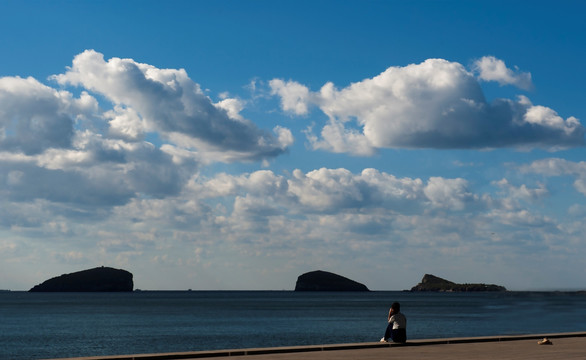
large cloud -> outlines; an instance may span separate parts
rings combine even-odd
[[[145,132],[158,132],[166,139],[181,146],[224,155],[220,157],[226,160],[271,158],[284,152],[293,140],[287,129],[277,128],[277,137],[258,128],[252,123],[234,114],[233,107],[225,101],[216,105],[204,94],[199,85],[191,80],[184,69],[161,69],[129,59],[112,58],[106,61],[101,53],[91,50],[86,50],[74,58],[72,67],[64,74],[53,76],[61,84],[70,84],[80,86],[104,96],[116,105],[133,109],[129,114],[119,106],[117,115],[110,124],[114,132],[126,134],[133,137]]]
[[[78,85],[84,88],[77,97],[65,89],[55,89],[32,78],[0,77],[0,200],[14,211],[18,223],[36,223],[31,220],[22,220],[19,210],[25,202],[34,203],[41,210],[73,217],[108,213],[115,206],[121,206],[135,199],[159,199],[176,196],[203,162],[266,159],[284,152],[293,141],[290,130],[276,126],[273,134],[260,129],[241,115],[244,103],[237,99],[226,98],[215,105],[187,75],[184,70],[160,69],[128,59],[115,58],[105,62],[101,53],[86,51],[74,58],[73,65],[65,74],[53,76],[61,85]],[[166,139],[162,145],[148,142],[149,136]],[[91,92],[102,95],[99,102]],[[6,209],[4,219],[11,217]]]
[[[285,212],[303,214],[312,213],[333,214],[376,209],[407,214],[423,211],[425,209],[446,209],[457,212],[484,200],[470,192],[467,181],[461,178],[449,179],[438,177],[431,177],[425,184],[421,179],[401,178],[370,168],[355,174],[344,168],[335,169],[322,168],[305,173],[297,169],[287,178],[266,170],[238,176],[222,174],[204,183],[198,185],[192,184],[198,196],[205,198],[234,197],[242,199],[246,196],[246,202],[249,209],[255,204],[262,204],[262,207],[272,206],[274,210],[271,214],[276,215],[283,213],[278,209],[285,209]]]
[[[275,79],[269,83],[273,93],[281,97],[283,110],[304,115],[311,104],[317,106],[330,118],[318,136],[308,129],[308,137],[314,148],[337,152],[347,152],[360,155],[369,155],[381,148],[433,148],[444,149],[516,147],[532,147],[557,148],[584,145],[584,128],[576,118],[563,119],[552,109],[531,104],[528,98],[521,96],[516,100],[500,99],[488,104],[476,78],[460,64],[440,59],[430,59],[420,64],[414,64],[403,67],[391,67],[375,77],[354,83],[343,89],[337,89],[333,83],[327,83],[317,92],[311,92],[298,82]],[[477,65],[484,80],[492,80],[504,83],[526,84],[528,77],[505,71],[501,67],[505,65],[492,57]]]

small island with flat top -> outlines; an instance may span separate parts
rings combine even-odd
[[[36,286],[29,290],[31,292],[129,292],[133,291],[133,274],[125,270],[110,268],[104,266],[67,274],[52,278]]]
[[[415,286],[411,288],[410,292],[482,292],[507,291],[505,287],[499,285],[478,283],[474,284],[458,284],[438,277],[430,274],[425,274],[421,282]]]
[[[333,273],[320,270],[317,270],[300,275],[297,280],[295,288],[295,291],[369,291],[369,289],[363,284],[339,275]]]

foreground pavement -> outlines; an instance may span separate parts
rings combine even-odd
[[[213,358],[219,360],[237,360],[233,357],[242,357],[242,360],[295,360],[299,359],[310,360],[381,360],[390,358],[394,360],[455,360],[474,359],[478,360],[493,359],[506,360],[529,359],[534,360],[547,359],[582,360],[586,359],[586,331],[577,333],[545,334],[514,336],[500,336],[488,337],[412,340],[405,345],[382,343],[364,343],[287,347],[243,349],[154,354],[70,358],[66,360],[171,360]],[[552,345],[538,345],[538,341],[546,337],[551,340]]]

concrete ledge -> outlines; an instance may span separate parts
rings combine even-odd
[[[447,338],[439,339],[433,339],[413,340],[404,345],[398,344],[388,344],[391,346],[407,346],[428,345],[447,344],[470,343],[493,342],[513,341],[524,340],[530,340],[541,339],[545,337],[552,339],[558,338],[577,337],[586,337],[586,332],[572,332],[568,333],[561,333],[539,334],[513,335],[478,337]]]
[[[52,360],[173,360],[239,356],[292,353],[332,351],[341,350],[371,349],[375,348],[396,347],[403,347],[448,344],[482,343],[491,342],[498,342],[541,339],[545,337],[552,339],[561,338],[582,337],[586,337],[586,332],[571,332],[569,333],[538,334],[474,337],[448,338],[434,339],[418,339],[410,340],[405,344],[372,342],[366,343],[333,344],[327,345],[292,346],[288,347],[257,348],[224,350],[148,354],[125,355],[103,356],[85,357],[54,359]]]

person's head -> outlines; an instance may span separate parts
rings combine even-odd
[[[400,304],[398,302],[394,302],[391,306],[391,310],[392,309],[394,313],[399,313],[400,311]]]

